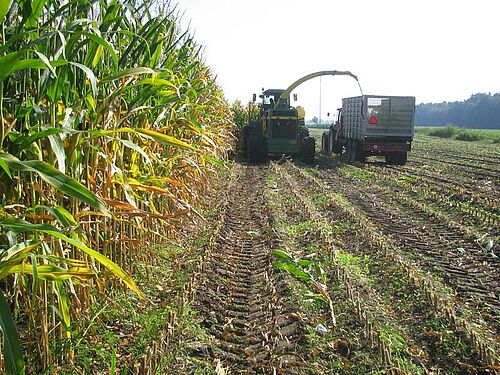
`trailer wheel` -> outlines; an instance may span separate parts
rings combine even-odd
[[[315,138],[311,137],[307,137],[302,140],[300,155],[303,161],[311,165],[314,161],[315,155]]]
[[[323,152],[329,152],[329,137],[328,133],[325,133],[325,131],[322,135],[322,141],[321,148]]]
[[[356,151],[355,160],[359,162],[364,163],[366,162],[366,155],[362,149],[362,147],[360,143],[358,142],[356,142]]]
[[[340,142],[333,140],[332,148],[332,152],[335,154],[340,155],[342,154],[342,144]]]
[[[385,163],[388,165],[395,164],[396,160],[396,155],[393,153],[389,153],[389,152],[384,154],[385,159]]]
[[[355,149],[354,142],[352,141],[348,141],[346,147],[346,152],[347,160],[352,162],[355,161]]]
[[[399,152],[394,155],[394,159],[393,163],[397,165],[405,165],[407,161],[407,152]]]

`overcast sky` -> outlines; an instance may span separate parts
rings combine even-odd
[[[320,70],[348,70],[358,76],[364,93],[368,94],[416,96],[417,103],[463,100],[478,92],[500,92],[500,0],[455,1],[451,0],[339,0],[177,0],[179,9],[184,12],[183,24],[189,23],[196,40],[205,47],[205,59],[217,76],[217,80],[229,102],[238,99],[246,102],[251,99],[252,93],[260,93],[262,88],[285,88],[302,76]],[[340,106],[342,97],[359,95],[360,91],[355,81],[348,77],[325,77],[311,80],[297,88],[298,102],[292,104],[305,106],[306,118],[319,117],[321,88],[321,118],[327,119],[327,112],[333,112]]]

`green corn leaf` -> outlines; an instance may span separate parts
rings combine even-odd
[[[66,155],[64,145],[64,144],[59,134],[53,134],[48,136],[51,147],[56,157],[58,165],[58,169],[61,173],[65,173],[66,169],[66,163],[65,165]]]
[[[62,321],[64,324],[64,329],[67,337],[70,338],[71,336],[71,322],[69,305],[69,301],[67,293],[64,289],[63,283],[57,280],[55,283],[56,289],[55,287],[56,293],[58,298],[59,310],[62,316]]]
[[[139,67],[135,68],[131,68],[125,69],[117,73],[111,75],[101,80],[101,82],[105,83],[106,82],[110,82],[119,79],[123,77],[138,75],[147,74],[153,74],[156,72],[152,69],[147,67]]]
[[[24,242],[18,243],[14,245],[5,251],[0,255],[0,269],[4,267],[4,262],[14,259],[19,259],[20,255],[26,254],[30,252],[39,246],[39,242],[29,240]]]
[[[64,174],[52,166],[42,161],[37,160],[21,161],[12,155],[7,153],[0,154],[0,159],[3,159],[11,170],[36,173],[44,180],[58,190],[83,202],[88,204],[104,213],[110,215],[104,204],[97,196],[80,183]]]
[[[0,168],[2,168],[9,177],[10,178],[12,179],[12,176],[9,168],[6,162],[2,159],[0,159]]]
[[[20,148],[23,149],[28,148],[34,142],[35,142],[40,139],[47,137],[51,135],[58,134],[68,131],[67,129],[53,128],[49,128],[41,131],[39,131],[33,134],[26,138],[24,137],[19,137],[16,141],[16,143],[20,143]]]
[[[48,58],[42,53],[35,50],[34,52],[37,54],[40,59],[45,65],[47,69],[49,69],[54,76],[54,77],[58,77],[54,68],[51,64]]]
[[[12,2],[12,0],[3,0],[1,1],[0,2],[0,23],[2,23],[9,9]]]
[[[119,59],[115,49],[114,48],[110,43],[101,37],[95,34],[83,31],[84,32],[76,33],[74,34],[80,34],[85,36],[93,41],[105,49],[110,53],[115,65],[117,64]]]
[[[308,259],[299,259],[296,264],[301,267],[305,267],[304,268],[308,267],[315,264],[314,263],[314,262]]]
[[[10,310],[9,305],[5,299],[3,290],[0,289],[0,327],[3,333],[3,350],[5,365],[5,370],[8,375],[25,375],[25,368],[23,354],[19,341],[16,329]]]
[[[67,228],[73,226],[78,226],[78,223],[71,213],[64,208],[65,207],[59,206],[51,207],[43,205],[37,205],[26,211],[31,212],[38,209],[42,209],[46,211],[56,219],[63,227]]]
[[[159,63],[162,55],[163,47],[163,42],[160,42],[157,46],[151,58],[150,63],[150,67],[152,68],[156,67]]]
[[[295,264],[295,260],[293,256],[288,253],[284,251],[279,249],[276,249],[273,251],[273,255],[279,260],[285,263],[288,263]]]
[[[118,128],[120,129],[108,130],[96,130],[88,131],[89,134],[96,136],[109,136],[116,133],[124,133],[139,134],[163,144],[174,146],[194,151],[198,151],[196,148],[183,141],[171,136],[163,134],[153,130],[140,128],[136,129],[128,128]]]
[[[47,211],[57,219],[61,225],[65,227],[76,226],[80,225],[78,223],[71,213],[61,206],[57,206],[53,207],[45,207]]]
[[[42,12],[44,5],[45,4],[47,0],[32,0],[31,5],[31,13],[27,21],[26,26],[29,28],[36,27],[37,25],[38,20]]]
[[[138,288],[130,275],[126,274],[119,266],[102,254],[90,248],[78,239],[70,238],[53,226],[48,224],[33,224],[21,219],[11,217],[0,221],[0,226],[5,227],[17,233],[30,232],[40,232],[45,233],[62,240],[74,246],[89,255],[104,266],[123,281],[130,289],[137,293],[140,297],[144,298],[144,296]]]
[[[32,264],[33,271],[32,286],[32,298],[35,299],[37,294],[39,277],[38,276],[38,267],[37,258],[34,254],[30,254],[30,256]]]
[[[97,79],[91,69],[84,65],[79,63],[74,62],[70,62],[68,63],[72,65],[79,68],[80,69],[85,73],[90,82],[92,90],[93,98],[97,98],[98,94],[97,83]]]
[[[46,63],[40,59],[22,59],[23,54],[24,56],[25,51],[19,52],[12,52],[3,56],[0,56],[0,81],[4,80],[14,72],[30,68],[37,69],[49,69]],[[57,60],[49,63],[50,66],[55,67],[67,64],[67,61],[63,60]]]
[[[288,272],[294,277],[300,281],[304,282],[308,284],[312,282],[313,280],[312,276],[307,272],[304,271],[297,266],[293,264],[283,264],[283,266],[279,268],[282,269]],[[277,265],[280,262],[276,262]]]
[[[204,159],[212,164],[217,165],[215,166],[222,167],[224,165],[222,161],[212,157],[208,155],[204,155],[204,154],[202,155],[203,159]]]

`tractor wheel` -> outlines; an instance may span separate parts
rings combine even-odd
[[[262,152],[260,143],[258,137],[253,136],[249,135],[247,138],[246,147],[246,159],[251,162],[257,162],[261,160],[262,158]]]
[[[314,161],[315,155],[315,138],[311,137],[307,137],[303,139],[301,146],[301,150],[300,155],[303,161],[311,165]]]
[[[299,126],[298,131],[298,132],[302,139],[303,138],[309,137],[309,129],[307,127],[303,126]]]
[[[242,138],[240,144],[240,154],[245,158],[247,158],[247,143],[249,130],[248,126],[244,126],[242,130]]]

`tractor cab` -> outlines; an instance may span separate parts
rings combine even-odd
[[[267,89],[260,96],[262,99],[261,110],[261,118],[262,130],[266,137],[269,153],[279,154],[286,153],[296,153],[299,143],[298,122],[298,115],[297,110],[289,105],[289,97],[281,98],[281,94],[286,90],[276,89]]]
[[[270,109],[274,109],[278,107],[283,108],[289,108],[289,98],[284,98],[280,99],[281,94],[286,90],[278,89],[269,89],[264,91],[259,97],[262,99],[262,111],[266,111]]]

